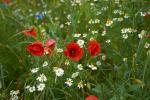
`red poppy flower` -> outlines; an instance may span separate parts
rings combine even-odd
[[[91,56],[94,56],[100,54],[101,48],[100,49],[100,44],[95,40],[91,40],[90,42],[89,40],[88,46],[88,50]]]
[[[87,95],[86,100],[99,100],[96,96],[92,95],[88,96]]]
[[[30,28],[32,29],[25,30],[24,33],[23,31],[24,35],[29,36],[36,37],[37,34],[34,27]]]
[[[72,42],[66,46],[66,50],[64,52],[65,55],[74,61],[79,61],[82,57],[84,52],[83,48],[80,47],[77,43],[73,42]]]
[[[27,50],[31,55],[36,56],[43,56],[44,54],[44,48],[41,42],[37,42],[37,41],[33,43],[28,45],[27,48]]]
[[[55,47],[55,45],[56,41],[53,39],[48,39],[45,43],[45,48],[44,48],[46,53],[47,51],[49,54],[50,55],[51,55]]]

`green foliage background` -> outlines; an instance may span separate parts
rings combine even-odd
[[[106,54],[107,60],[103,62],[99,69],[95,72],[86,73],[80,77],[85,76],[89,83],[86,89],[81,91],[74,87],[69,88],[65,88],[61,83],[64,82],[65,78],[57,81],[56,85],[53,80],[53,76],[48,78],[53,81],[48,81],[47,85],[47,89],[41,93],[37,93],[29,94],[24,91],[24,87],[25,83],[28,83],[27,77],[29,77],[29,71],[32,66],[40,66],[44,60],[49,60],[50,66],[58,66],[66,59],[63,55],[57,55],[51,58],[39,58],[33,57],[32,59],[28,59],[28,55],[24,47],[30,42],[34,39],[27,39],[23,34],[22,36],[22,31],[28,27],[34,25],[38,31],[39,36],[38,39],[41,40],[45,40],[40,37],[40,30],[39,25],[46,29],[47,33],[47,36],[55,39],[58,41],[57,46],[64,48],[67,43],[73,40],[72,35],[77,32],[82,33],[88,33],[88,28],[97,29],[102,32],[102,27],[105,23],[108,18],[113,18],[115,17],[112,13],[115,8],[117,8],[113,0],[106,2],[102,0],[98,0],[96,8],[91,10],[89,2],[84,2],[83,6],[72,7],[69,1],[65,0],[66,1],[62,6],[58,0],[14,0],[13,3],[4,8],[0,8],[0,81],[2,85],[2,88],[0,88],[0,100],[8,100],[9,96],[9,91],[13,89],[20,89],[21,91],[20,100],[32,100],[30,99],[39,100],[81,100],[85,99],[85,95],[89,94],[93,94],[98,96],[102,100],[150,100],[150,56],[146,56],[146,51],[144,48],[144,43],[149,40],[146,38],[139,40],[137,36],[141,30],[145,30],[150,31],[150,18],[143,18],[139,15],[141,11],[147,11],[149,9],[149,1],[143,0],[124,0],[120,3],[123,5],[121,9],[127,12],[131,17],[129,20],[123,23],[116,24],[111,28],[108,34],[105,38],[99,35],[95,37],[102,45],[102,52]],[[139,31],[136,33],[131,35],[128,40],[122,41],[120,30],[125,27],[130,27],[135,28]],[[73,17],[71,20],[72,23],[70,27],[65,27],[62,31],[59,27],[59,23],[53,19],[58,16],[60,23],[65,23],[67,19],[65,15],[64,17],[63,11],[65,11]],[[48,14],[41,20],[35,20],[35,16],[29,16],[29,9],[32,9],[32,13],[33,13],[51,10],[53,13]],[[99,18],[101,21],[101,25],[93,26],[88,26],[88,21],[93,18]],[[102,7],[107,5],[109,9],[100,16],[96,16],[96,12]],[[71,62],[72,68],[66,69],[68,75],[72,73],[77,63]],[[112,41],[111,45],[109,46],[104,42],[107,38],[111,39]],[[124,62],[121,60],[125,57],[129,58],[127,62]],[[44,73],[51,73],[51,72],[43,70]],[[30,60],[34,61],[34,65],[30,63]],[[81,22],[79,25],[77,22],[79,19]],[[94,62],[98,60],[98,58],[92,60]],[[85,65],[89,62],[85,59]],[[88,40],[90,38],[90,34],[87,39]],[[35,77],[31,77],[32,81]],[[59,60],[61,63],[58,63]],[[64,77],[68,77],[67,75]],[[104,70],[109,69],[111,70]]]

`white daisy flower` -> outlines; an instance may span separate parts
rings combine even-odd
[[[102,64],[100,63],[102,62],[98,61],[97,60],[96,65],[100,66]]]
[[[56,75],[56,76],[61,77],[64,75],[64,70],[61,68],[55,68],[54,71]]]
[[[123,28],[122,30],[121,28],[121,33],[127,33],[128,31],[128,29],[127,28]]]
[[[79,89],[84,88],[84,85],[82,79],[78,84],[77,86]]]
[[[95,23],[99,23],[101,21],[99,19],[95,19]]]
[[[97,70],[97,67],[92,64],[87,66],[93,70]]]
[[[118,18],[119,23],[120,22],[124,20],[123,18]]]
[[[37,78],[38,81],[43,82],[47,81],[47,77],[43,74],[39,74],[41,75]]]
[[[112,41],[108,39],[107,41],[106,39],[106,43],[110,43]]]
[[[144,31],[143,29],[139,35],[138,33],[138,36],[140,39],[144,37],[146,33],[145,29]]]
[[[10,93],[11,97],[13,95],[17,95],[21,92],[19,90],[13,91],[15,90],[11,90]]]
[[[77,42],[78,45],[82,48],[84,44],[84,40],[79,39]]]
[[[108,19],[106,23],[106,26],[111,26],[113,24],[113,20],[109,19]]]
[[[65,84],[70,87],[71,85],[72,87],[73,81],[71,78],[67,78],[67,82],[66,80]]]
[[[10,97],[10,100],[18,100],[18,96],[16,95],[14,95]]]
[[[123,58],[123,61],[126,62],[127,62],[127,58]]]
[[[72,74],[72,78],[74,78],[78,77],[79,73],[80,72],[76,72]]]
[[[122,37],[123,39],[127,39],[128,38],[128,34],[123,34]]]
[[[30,85],[28,85],[24,88],[27,89],[31,88],[30,87]]]
[[[83,65],[82,64],[78,64],[77,66],[78,70],[83,70]]]
[[[46,61],[45,60],[42,66],[44,67],[48,66],[48,62]]]
[[[106,59],[106,55],[104,53],[102,56],[102,60],[105,61]]]
[[[32,70],[31,68],[31,73],[33,73],[33,74],[38,72],[39,70],[39,68],[33,68]]]
[[[65,65],[70,65],[70,63],[67,59],[65,62]]]
[[[43,83],[41,83],[37,85],[37,90],[39,91],[43,91],[45,87],[45,84]]]
[[[31,93],[35,91],[35,89],[36,91],[35,86],[31,86],[33,87],[29,87],[29,92]]]
[[[106,30],[104,30],[101,35],[104,36],[106,35]]]
[[[63,49],[59,48],[58,47],[57,52],[62,53],[63,51]]]
[[[98,31],[94,30],[92,32],[93,35],[98,33]]]
[[[77,37],[76,38],[81,36],[82,35],[77,33],[73,35],[75,36],[73,37]]]
[[[66,22],[65,24],[69,26],[71,25],[71,22]]]
[[[62,24],[61,23],[60,28],[64,28],[64,25]]]
[[[87,38],[87,34],[83,34],[84,39],[86,36]]]
[[[148,49],[150,46],[150,45],[147,41],[144,46],[144,48]]]

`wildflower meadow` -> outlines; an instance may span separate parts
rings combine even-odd
[[[150,0],[0,0],[0,100],[150,100]]]

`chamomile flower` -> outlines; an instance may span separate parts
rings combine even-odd
[[[98,33],[98,31],[94,30],[92,32],[93,35]]]
[[[71,22],[66,22],[65,24],[69,26],[71,25]]]
[[[109,38],[107,41],[106,39],[106,43],[110,43],[111,41]]]
[[[39,70],[39,68],[33,68],[32,70],[31,68],[31,73],[33,73],[33,74],[38,72]]]
[[[76,72],[72,74],[72,78],[74,78],[78,77],[79,73],[80,72]]]
[[[91,64],[87,66],[93,70],[97,70],[97,67],[92,64]]]
[[[63,49],[59,48],[58,47],[57,52],[62,53],[63,51]]]
[[[10,97],[11,95],[10,100],[18,100],[18,96],[17,95],[19,94],[19,90],[16,91],[12,90],[10,92]]]
[[[67,78],[67,82],[66,80],[65,84],[70,87],[71,85],[72,87],[73,81],[71,78]]]
[[[77,42],[78,45],[82,48],[84,44],[84,40],[79,39]]]
[[[106,23],[106,26],[111,26],[113,24],[113,20],[109,19],[108,19]]]
[[[67,59],[65,62],[65,65],[70,65],[70,63]]]
[[[128,31],[128,29],[127,28],[123,28],[122,30],[121,28],[121,33],[127,33]]]
[[[123,58],[123,61],[126,62],[127,62],[127,58]]]
[[[84,85],[82,79],[78,84],[77,86],[79,89],[84,88]]]
[[[123,18],[118,18],[119,23],[120,22],[124,20]]]
[[[127,13],[126,15],[125,13],[124,18],[126,18],[126,19],[130,17]]]
[[[127,39],[128,38],[128,34],[123,34],[122,37],[123,39]]]
[[[105,61],[106,59],[106,55],[104,53],[102,56],[102,60]]]
[[[29,87],[29,92],[31,93],[35,91],[36,91],[36,90],[35,86],[31,86],[33,87]]]
[[[106,30],[104,30],[101,35],[104,36],[106,35]]]
[[[37,85],[37,90],[39,91],[43,91],[45,87],[45,84],[43,83],[41,83]]]
[[[144,46],[147,50],[150,46],[150,45],[147,41]]]
[[[87,37],[87,34],[84,33],[83,36],[83,38]]]
[[[64,28],[64,24],[60,24],[60,27],[61,29]]]
[[[43,67],[44,67],[48,66],[48,62],[46,61],[45,60],[42,66]]]
[[[139,35],[138,33],[138,36],[140,39],[144,37],[146,33],[145,29],[144,31],[143,29]]]
[[[99,23],[101,21],[99,19],[95,19],[95,23]]]
[[[101,64],[100,60],[99,62],[98,60],[96,63],[97,66],[100,66]]]
[[[77,66],[78,70],[83,70],[83,65],[82,64],[78,64]]]
[[[18,90],[14,91],[16,90],[11,90],[10,93],[10,95],[17,95],[21,92]]]
[[[73,35],[75,36],[73,37],[77,37],[76,38],[81,36],[82,35],[77,33]]]
[[[55,71],[56,76],[61,77],[64,75],[64,70],[61,68],[54,68],[54,73]]]
[[[43,74],[39,74],[41,75],[36,79],[40,82],[44,82],[47,81],[47,77]]]
[[[18,96],[14,95],[10,97],[10,100],[18,100]]]

